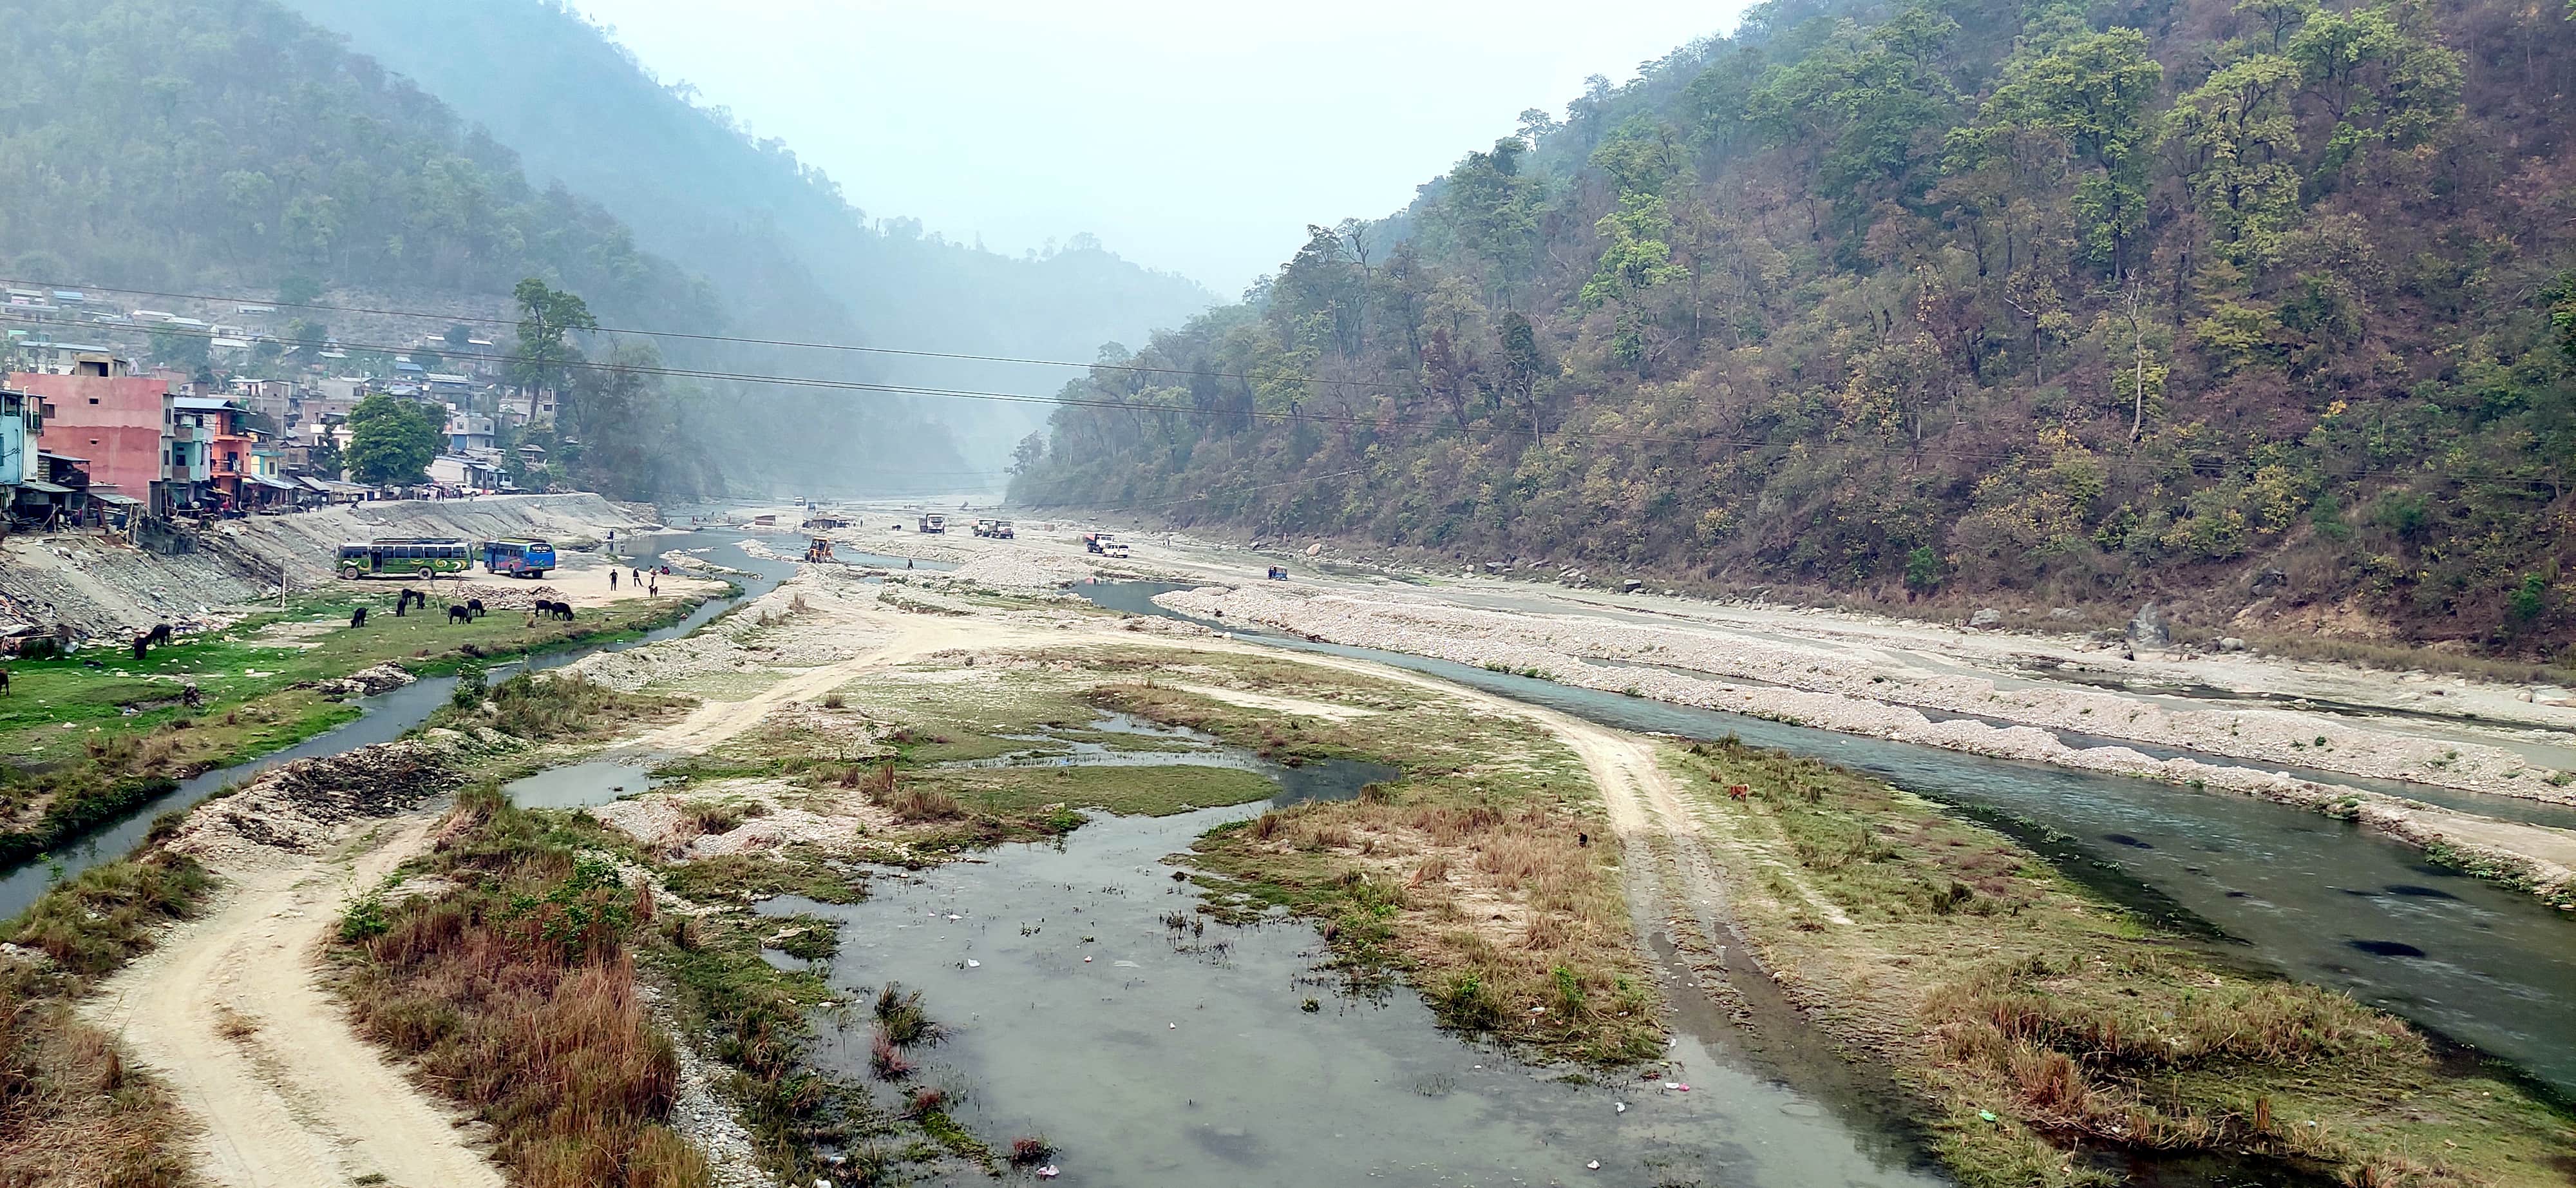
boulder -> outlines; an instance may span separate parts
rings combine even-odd
[[[2246,642],[2238,637],[2222,637],[2216,641],[2217,650],[2223,652],[2242,652],[2247,650]]]
[[[2129,623],[2128,640],[2134,646],[2165,648],[2171,645],[2171,634],[2163,612],[2157,603],[2151,601],[2144,604]]]
[[[1980,609],[1973,613],[1968,622],[1969,627],[1982,629],[1999,627],[2003,616],[1999,610],[1990,607]]]
[[[2276,567],[2263,569],[2253,581],[2251,589],[2253,594],[2258,597],[2265,597],[2285,589],[2288,584],[2288,577],[2282,569]]]

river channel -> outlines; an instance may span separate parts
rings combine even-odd
[[[2431,865],[2412,847],[2347,822],[2253,798],[1916,746],[1571,686],[1408,654],[1314,642],[1233,624],[1190,620],[1265,644],[1364,659],[1413,670],[1624,729],[1698,739],[1728,737],[1835,762],[1980,815],[2014,833],[2075,879],[2183,930],[2202,933],[2234,963],[2342,990],[2446,1037],[2507,1061],[2565,1095],[2576,1096],[2576,924],[2528,896]],[[1169,583],[1084,584],[1078,591],[1108,609],[1186,619],[1151,602]]]

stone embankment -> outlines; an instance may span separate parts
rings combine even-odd
[[[276,597],[279,567],[298,589],[329,581],[338,544],[378,537],[454,537],[471,541],[511,536],[540,536],[564,548],[590,547],[614,530],[622,535],[656,526],[652,518],[592,494],[574,493],[431,501],[381,501],[292,514],[220,522],[207,530],[204,548],[173,557],[152,553],[111,538],[85,534],[23,535],[0,541],[0,631],[70,629],[75,639],[119,640],[163,622],[184,633],[232,622],[225,608]]]
[[[2394,796],[2254,768],[2150,756],[2125,746],[2072,746],[2038,724],[1994,724],[1966,717],[1936,722],[1917,709],[1849,692],[1790,687],[1795,677],[1828,687],[1852,679],[1872,688],[1866,669],[1829,671],[1812,658],[1750,641],[1686,640],[1672,633],[1592,621],[1357,599],[1211,587],[1166,593],[1157,602],[1187,614],[1256,623],[1312,638],[1539,675],[1567,684],[1912,744],[2234,792],[2312,809],[2372,826],[2428,849],[2446,850],[2552,902],[2576,906],[2576,837],[2562,830],[2510,824]],[[2165,711],[2115,694],[2060,690],[1996,694],[1986,682],[1950,678],[1949,688],[1984,686],[1988,700],[1962,711],[2003,718],[2009,706],[2077,716],[2082,733],[2162,732],[2172,740],[2224,737],[2234,752],[2177,741],[2176,745],[2252,760],[2288,752],[2279,762],[2314,768],[2345,764],[2353,774],[2420,780],[2426,770],[2444,773],[2452,786],[2567,802],[2565,790],[2509,752],[2460,744],[2444,759],[2437,743],[2365,732],[2273,711]],[[1641,656],[1669,663],[1760,670],[1778,683],[1740,684],[1649,667],[1587,663],[1585,657]],[[2234,719],[2234,729],[2198,721],[2175,725],[2188,718]]]

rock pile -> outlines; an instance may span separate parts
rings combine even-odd
[[[337,838],[339,826],[354,819],[391,817],[456,788],[465,779],[448,732],[433,732],[427,737],[366,746],[338,755],[297,760],[263,772],[236,793],[207,803],[189,816],[168,844],[173,851],[211,859],[270,849],[307,854]]]
[[[413,683],[418,678],[398,665],[388,662],[355,672],[345,677],[317,682],[313,687],[326,700],[344,700],[349,698],[371,696]]]

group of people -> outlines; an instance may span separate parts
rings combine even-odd
[[[665,564],[653,569],[627,566],[627,572],[632,583],[647,586],[648,596],[658,596],[658,577],[671,575],[671,567]],[[619,568],[613,565],[609,572],[609,582],[612,592],[619,587]]]

